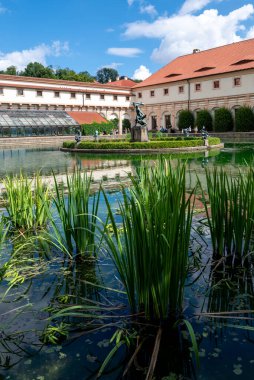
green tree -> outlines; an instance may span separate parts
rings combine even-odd
[[[7,68],[5,72],[5,74],[10,75],[18,75],[18,72],[16,67],[14,66],[11,66],[7,67]]]
[[[116,80],[119,75],[117,71],[117,70],[110,68],[105,67],[97,71],[96,77],[97,81],[103,84],[109,82],[109,80],[113,81],[117,81]]]
[[[116,129],[117,131],[119,123],[119,119],[117,118],[115,118],[111,120],[111,121],[113,125],[115,130]]]
[[[131,129],[131,124],[129,119],[123,119],[122,126],[123,126],[123,130],[126,130],[124,131],[129,132]]]
[[[80,72],[79,71],[78,76],[79,79],[77,80],[84,82],[94,82],[96,78],[89,73],[88,71],[82,71],[84,72]]]
[[[243,106],[235,110],[235,125],[236,131],[253,131],[254,129],[254,114],[251,108],[247,106]]]
[[[34,62],[30,62],[26,67],[22,73],[21,71],[19,75],[24,76],[34,77],[41,78],[55,78],[54,72],[51,66],[46,67],[41,64],[42,63]]]
[[[213,129],[213,122],[212,117],[209,111],[204,109],[205,110],[200,110],[197,114],[196,122],[196,126],[197,126],[199,130],[200,130],[204,125],[207,131],[212,131]]]
[[[214,124],[214,130],[218,132],[223,132],[232,131],[233,129],[233,119],[232,114],[229,109],[223,107],[216,110],[215,109]]]
[[[189,127],[193,128],[194,124],[194,116],[192,112],[188,110],[182,110],[181,112],[180,110],[178,121],[178,128],[180,129],[184,129]]]

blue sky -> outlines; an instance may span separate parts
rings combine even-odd
[[[194,48],[205,49],[249,38],[254,38],[254,10],[253,1],[247,0],[187,0],[183,1],[165,0],[41,0],[0,0],[0,69],[4,69],[13,64],[20,70],[33,60],[55,67],[68,67],[78,71],[88,71],[94,75],[102,67],[112,67],[117,69],[120,75],[143,79],[177,56],[190,53]]]

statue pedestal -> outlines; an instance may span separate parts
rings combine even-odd
[[[131,128],[131,141],[134,142],[147,142],[149,141],[148,136],[147,129],[146,127],[142,127],[136,126]]]

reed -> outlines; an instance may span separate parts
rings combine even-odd
[[[206,219],[210,230],[214,255],[216,259],[223,257],[231,258],[231,264],[242,262],[249,253],[253,247],[254,208],[254,180],[253,182],[254,172],[250,167],[246,173],[240,173],[237,177],[233,178],[230,174],[221,169],[212,171],[206,170],[207,194],[202,189],[204,205],[206,212]]]
[[[174,169],[168,160],[162,159],[153,168],[144,163],[138,171],[136,176],[131,178],[132,184],[130,190],[121,189],[122,198],[119,202],[119,212],[122,219],[123,228],[119,229],[115,216],[105,193],[104,195],[108,210],[109,220],[112,226],[112,234],[107,234],[105,227],[104,233],[107,249],[112,258],[125,287],[130,305],[133,312],[144,312],[146,318],[163,320],[168,318],[170,314],[181,313],[184,290],[184,286],[188,269],[188,251],[193,211],[193,203],[190,195],[186,197],[185,174],[185,166],[180,164]]]
[[[51,196],[49,192],[49,188],[43,184],[42,180],[39,173],[37,173],[32,180],[22,174],[14,177],[8,176],[4,179],[3,183],[5,187],[7,200],[6,209],[8,214],[7,219],[11,224],[12,228],[17,229],[28,230],[34,228],[39,228],[46,225],[48,218],[48,212],[51,201]]]
[[[76,170],[71,176],[66,175],[67,186],[66,190],[63,185],[58,184],[55,177],[54,185],[55,195],[53,201],[57,211],[57,219],[59,216],[60,224],[55,222],[52,217],[52,223],[56,239],[66,248],[71,256],[79,255],[90,255],[95,253],[96,224],[98,212],[100,195],[100,191],[93,195],[91,195],[91,185],[92,177],[87,175],[86,173],[82,174],[80,171]]]

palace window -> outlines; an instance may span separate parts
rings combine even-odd
[[[3,88],[0,88],[0,95],[3,95],[4,93],[4,92]]]
[[[56,91],[55,93],[54,91],[54,96],[58,98],[60,97],[60,92]]]
[[[113,100],[116,101],[117,101],[118,98],[117,95],[113,95]]]
[[[213,82],[213,88],[215,89],[219,89],[220,87],[220,82],[221,81],[217,80]]]
[[[104,94],[100,94],[100,99],[103,100],[105,99],[105,95]]]
[[[17,89],[17,95],[19,96],[23,96],[24,94],[24,90],[22,89]]]
[[[43,92],[41,90],[37,90],[37,95],[38,97],[42,97],[43,96]]]
[[[179,93],[183,93],[184,91],[184,86],[179,86]]]
[[[86,99],[90,99],[91,98],[91,94],[87,93],[86,94]]]
[[[202,84],[199,83],[195,84],[195,91],[201,91],[201,85]]]
[[[153,90],[151,91],[150,92],[150,96],[153,97],[155,96],[155,91]]]
[[[169,91],[167,87],[165,90],[164,88],[164,95],[168,95]]]
[[[234,77],[234,86],[240,86],[241,84],[241,78],[240,77],[236,77],[235,79]]]
[[[138,94],[138,98],[142,98],[142,93],[140,91]]]
[[[129,101],[130,99],[130,97],[128,96],[126,96],[126,101]]]
[[[71,98],[74,98],[72,99],[76,98],[76,93],[72,92],[71,94]]]

